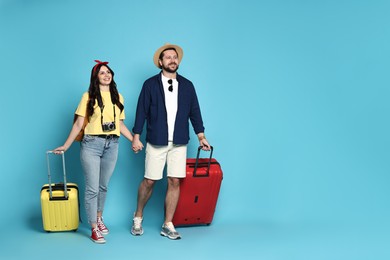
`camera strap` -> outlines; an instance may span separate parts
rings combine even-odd
[[[104,105],[103,105],[100,107],[101,111],[101,125],[103,125],[103,115]],[[116,118],[115,105],[113,105],[114,120],[114,122],[116,122]]]

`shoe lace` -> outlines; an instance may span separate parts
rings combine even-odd
[[[98,228],[94,228],[92,232],[95,234],[97,240],[98,239],[104,238],[101,232]]]
[[[101,219],[98,219],[97,224],[97,225],[99,229],[99,230],[103,230],[107,229],[107,228]]]
[[[168,228],[170,232],[176,232],[175,228],[172,222],[169,222],[165,224],[166,228]]]
[[[141,228],[142,218],[138,217],[134,217],[133,220],[134,224],[134,228],[136,229],[140,229]]]

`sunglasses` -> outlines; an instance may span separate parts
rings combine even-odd
[[[173,91],[172,80],[173,79],[169,79],[168,82],[170,85],[168,88],[168,89],[171,93]]]

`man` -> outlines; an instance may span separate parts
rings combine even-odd
[[[172,221],[180,194],[180,178],[186,177],[186,163],[187,145],[189,141],[189,119],[198,138],[203,150],[210,150],[210,146],[204,135],[204,128],[200,108],[194,86],[190,81],[177,73],[183,54],[182,48],[176,45],[166,44],[156,51],[154,55],[154,63],[162,72],[146,80],[142,88],[138,101],[135,122],[133,129],[134,137],[132,145],[133,151],[137,152],[143,149],[143,144],[139,141],[145,121],[147,122],[145,172],[144,178],[140,184],[138,194],[137,208],[134,214],[133,225],[131,231],[132,235],[143,235],[142,223],[144,207],[151,196],[154,183],[163,178],[163,171],[166,163],[167,167],[168,186],[165,201],[165,218],[160,234],[171,239],[181,239],[180,234],[176,231]]]

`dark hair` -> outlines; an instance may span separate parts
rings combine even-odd
[[[92,69],[91,74],[90,85],[88,91],[89,95],[89,99],[87,105],[87,114],[90,118],[93,115],[94,111],[94,106],[96,99],[100,108],[101,106],[102,108],[103,104],[99,86],[99,81],[98,74],[102,66],[106,66],[108,68],[112,75],[112,79],[109,88],[111,96],[111,100],[112,104],[115,104],[122,112],[124,108],[124,107],[122,103],[120,102],[119,98],[119,94],[117,88],[117,86],[114,80],[114,73],[110,67],[106,64],[96,64]]]
[[[163,53],[168,50],[174,50],[176,52],[177,56],[178,54],[175,48],[171,47],[173,48],[169,48],[165,49],[162,51],[161,52],[159,56],[159,60],[162,60],[163,56],[164,56]]]

